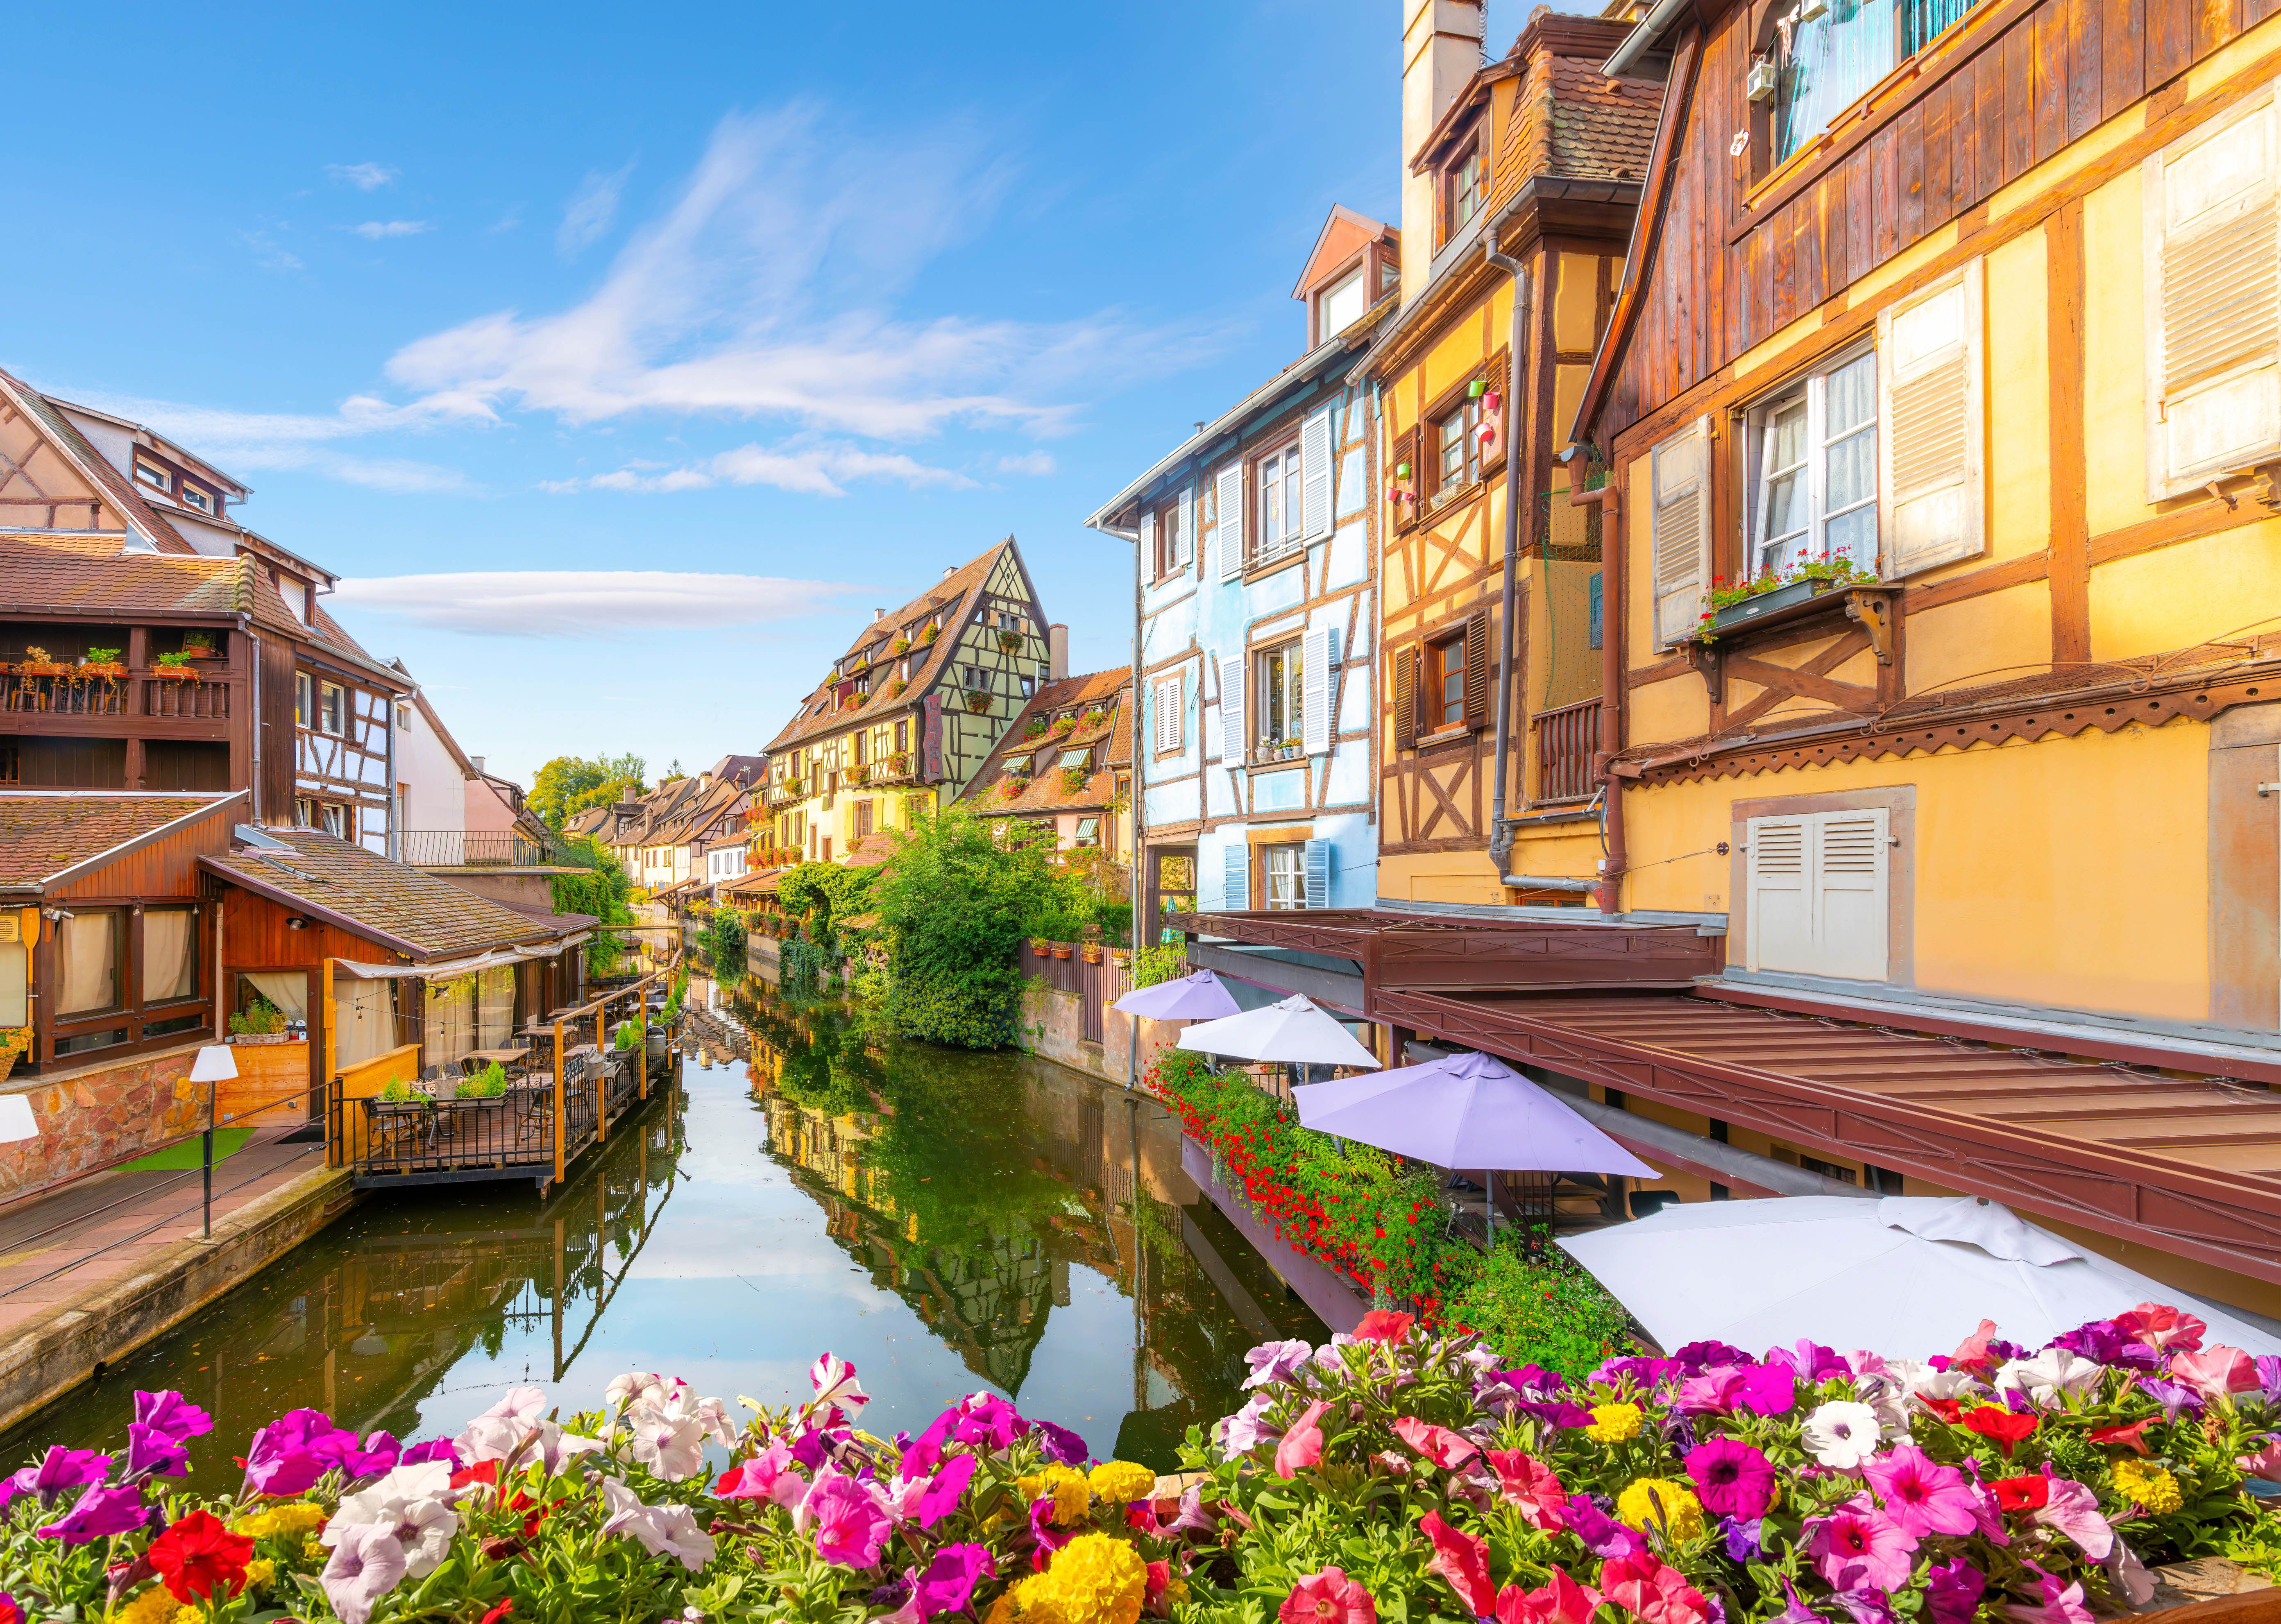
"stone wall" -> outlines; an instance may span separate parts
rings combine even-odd
[[[28,1097],[40,1133],[34,1139],[0,1144],[0,1200],[4,1200],[201,1128],[206,1121],[206,1086],[188,1080],[199,1045],[193,1044],[46,1078],[11,1079],[0,1091]]]
[[[1138,1070],[1129,1071],[1135,1021],[1111,1006],[1103,1011],[1104,1039],[1097,1043],[1082,1039],[1083,1016],[1079,994],[1033,985],[1023,994],[1020,1040],[1039,1056],[1122,1085],[1137,1086],[1156,1052],[1175,1043],[1183,1023],[1139,1020]]]

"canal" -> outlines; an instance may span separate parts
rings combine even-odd
[[[630,1369],[683,1375],[701,1393],[779,1403],[805,1393],[808,1362],[826,1349],[853,1361],[875,1400],[863,1419],[873,1431],[916,1430],[956,1396],[986,1388],[1082,1434],[1093,1452],[1169,1467],[1182,1434],[1239,1407],[1246,1349],[1270,1337],[1326,1334],[1181,1172],[1177,1124],[1153,1102],[1039,1058],[947,1050],[881,1038],[847,1005],[788,1000],[756,979],[729,988],[698,980],[674,1083],[543,1203],[528,1184],[470,1185],[375,1196],[237,1289],[0,1440],[0,1458],[20,1459],[47,1442],[86,1446],[123,1440],[135,1388],[179,1388],[216,1417],[216,1446],[194,1454],[197,1488],[235,1487],[230,1458],[263,1422],[293,1407],[321,1408],[346,1426],[411,1438],[450,1435],[507,1385],[537,1384],[566,1411],[598,1404],[611,1377]]]

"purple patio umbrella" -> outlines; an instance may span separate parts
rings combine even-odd
[[[1240,1007],[1210,969],[1201,969],[1186,977],[1133,990],[1115,1001],[1112,1007],[1134,1017],[1129,1043],[1127,1089],[1137,1071],[1138,1045],[1138,1019],[1181,1020],[1211,1020],[1240,1013]]]
[[[1470,1052],[1364,1077],[1295,1088],[1302,1125],[1445,1168],[1603,1172],[1655,1179],[1657,1172],[1545,1090],[1493,1057]]]

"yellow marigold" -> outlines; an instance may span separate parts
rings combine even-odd
[[[303,1560],[322,1566],[329,1560],[332,1552],[319,1538],[312,1537],[304,1541],[301,1550]]]
[[[1120,1504],[1148,1497],[1154,1489],[1156,1475],[1153,1469],[1130,1462],[1113,1460],[1096,1465],[1088,1475],[1092,1494],[1105,1502]]]
[[[255,1538],[311,1534],[322,1527],[329,1520],[329,1514],[321,1506],[303,1503],[293,1503],[272,1506],[238,1518],[230,1524],[231,1532]]]
[[[1586,1430],[1587,1436],[1597,1442],[1613,1442],[1627,1441],[1637,1435],[1643,1427],[1643,1414],[1638,1405],[1627,1403],[1614,1403],[1594,1407],[1591,1411],[1592,1423]]]
[[[258,1558],[247,1564],[246,1579],[249,1587],[266,1588],[274,1581],[276,1564],[268,1558]]]
[[[1645,1533],[1652,1525],[1659,1524],[1672,1540],[1682,1542],[1697,1537],[1703,1530],[1703,1510],[1697,1496],[1684,1486],[1667,1480],[1643,1478],[1628,1486],[1616,1499],[1616,1514],[1620,1522]]]
[[[1053,1557],[1044,1578],[1044,1599],[1055,1616],[1055,1624],[1136,1624],[1146,1592],[1147,1565],[1131,1543],[1094,1532],[1077,1536]]]
[[[1085,1473],[1060,1465],[1048,1465],[1044,1472],[1018,1479],[1017,1490],[1025,1503],[1050,1495],[1055,1504],[1050,1520],[1055,1526],[1068,1527],[1083,1520],[1089,1509],[1092,1488]]]
[[[2166,1469],[2153,1466],[2136,1459],[2127,1458],[2114,1464],[2109,1473],[2117,1492],[2156,1515],[2177,1512],[2183,1505],[2183,1492],[2174,1474]]]
[[[205,1624],[207,1611],[200,1605],[183,1605],[177,1608],[173,1616],[173,1624]]]
[[[161,1584],[152,1583],[112,1615],[116,1624],[170,1624],[178,1605]]]

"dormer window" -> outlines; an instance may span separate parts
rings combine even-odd
[[[205,491],[194,485],[185,482],[180,491],[180,499],[186,505],[202,513],[212,514],[213,510],[213,499]]]
[[[134,475],[136,482],[161,493],[172,495],[174,489],[174,479],[172,471],[149,460],[138,455],[134,460]]]
[[[1319,294],[1318,338],[1323,340],[1335,336],[1361,317],[1370,306],[1365,267],[1357,266]]]

